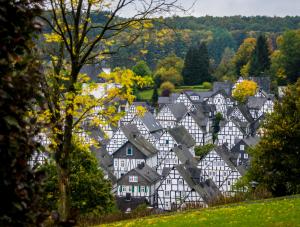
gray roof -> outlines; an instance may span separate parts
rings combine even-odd
[[[206,132],[206,127],[208,123],[209,119],[207,115],[206,115],[201,111],[199,109],[195,109],[193,110],[188,113],[195,121],[201,129],[205,132]]]
[[[213,202],[213,200],[222,195],[218,188],[215,184],[211,179],[205,180],[204,179],[204,172],[194,166],[187,164],[182,164],[180,165],[176,165],[175,167],[179,173],[191,188],[195,190],[202,198],[207,204]]]
[[[258,97],[252,96],[248,98],[247,103],[248,104],[246,104],[249,109],[255,109],[259,110],[264,104],[267,100],[267,98],[263,97]]]
[[[149,157],[150,157],[157,153],[158,151],[152,144],[141,135],[137,135],[139,136],[133,136],[129,138],[129,142],[133,145],[146,156]]]
[[[176,146],[170,150],[174,152],[182,164],[188,164],[188,163],[192,165],[197,166],[197,161],[196,161],[191,153],[187,147],[183,145],[179,145],[181,146]]]
[[[196,109],[200,110],[202,112],[208,116],[209,116],[209,113],[214,113],[216,110],[216,106],[214,105],[207,104],[206,102],[202,102],[200,103],[196,103],[198,104],[194,105]]]
[[[136,136],[141,134],[139,130],[136,125],[132,124],[125,124],[127,125],[123,125],[119,128],[123,131],[124,134],[127,138],[128,139],[133,136]]]
[[[174,103],[177,98],[179,97],[180,93],[171,93],[169,97],[166,97],[162,96],[158,97],[158,104],[161,105]]]
[[[232,82],[214,82],[213,85],[213,92],[217,92],[221,90],[223,90],[227,93],[226,94],[230,95],[232,90],[233,84]]]
[[[212,91],[204,91],[200,92],[194,91],[185,91],[185,93],[190,100],[193,104],[197,104],[203,102],[205,98],[207,98],[211,96],[214,92]],[[199,98],[199,100],[193,100],[192,101],[191,96],[198,96]]]
[[[260,88],[267,93],[270,93],[271,81],[270,77],[264,76],[260,76],[262,77],[249,77],[250,80],[252,80],[257,83]]]
[[[260,137],[254,136],[256,137],[251,136],[249,137],[247,137],[242,140],[246,143],[244,144],[247,144],[249,146],[254,146],[260,141]]]
[[[151,133],[157,131],[161,130],[163,129],[161,125],[155,118],[152,113],[148,112],[144,112],[146,113],[142,116],[140,118],[145,125]]]
[[[188,110],[185,105],[186,104],[180,103],[174,103],[172,104],[167,104],[168,107],[176,119],[178,121],[179,121],[184,117]]]
[[[166,177],[168,175],[172,169],[173,168],[163,167],[162,173],[162,177]]]
[[[234,123],[243,133],[244,134],[246,134],[246,128],[251,127],[251,124],[248,122],[243,122],[238,119],[231,119],[227,120],[222,120],[220,123],[220,129],[222,129],[227,123],[228,122],[230,121]]]
[[[178,126],[171,129],[168,129],[168,131],[170,134],[178,144],[185,145],[189,148],[195,145],[195,141],[191,135],[188,132],[185,128],[184,126]]]
[[[136,173],[140,176],[142,176],[150,185],[156,182],[161,179],[161,176],[153,169],[146,164],[145,163],[141,163],[135,168],[131,170],[120,178],[118,181],[119,182],[124,181],[128,175],[132,175]]]
[[[232,170],[236,170],[242,175],[244,175],[246,171],[245,167],[243,166],[237,166],[236,163],[236,157],[225,147],[227,146],[221,145],[223,146],[219,146],[213,149],[224,161]]]

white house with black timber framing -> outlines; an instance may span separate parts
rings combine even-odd
[[[199,169],[193,165],[189,164],[180,164],[182,165],[177,165],[172,168],[165,168],[163,171],[163,179],[160,185],[157,190],[157,196],[158,208],[169,211],[183,208],[188,207],[200,206],[205,207],[216,198],[221,195],[221,194],[217,187],[213,181],[209,179],[205,180],[203,176],[203,172]]]
[[[218,146],[212,150],[206,155],[201,159],[197,167],[202,170],[207,174],[210,179],[212,179],[222,193],[224,195],[228,196],[232,195],[235,191],[233,186],[240,177],[245,173],[245,169],[243,165],[237,166],[236,164],[236,160],[229,150],[224,146]]]
[[[128,141],[124,144],[112,154],[113,158],[114,168],[114,174],[118,179],[132,169],[136,168],[139,164],[143,162],[152,167],[157,167],[157,160],[158,150],[149,142],[141,135],[128,135]]]
[[[117,182],[117,196],[122,197],[126,197],[130,199],[130,197],[139,198],[144,198],[152,205],[157,203],[156,189],[157,189],[160,183],[161,176],[153,169],[143,162],[135,168],[131,170],[120,178]]]
[[[176,126],[180,120],[184,117],[188,110],[184,103],[175,103],[174,104],[170,104],[164,105],[158,113],[156,118],[162,126],[164,128],[171,128]]]
[[[218,113],[221,113],[224,119],[225,117],[226,119],[227,112],[229,108],[234,106],[235,102],[232,98],[232,97],[227,94],[224,90],[219,90],[210,97],[207,100],[207,104],[214,105],[215,105],[217,114]]]

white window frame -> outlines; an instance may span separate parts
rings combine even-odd
[[[244,145],[240,145],[240,150],[243,151],[245,150],[245,146]]]
[[[170,191],[164,191],[164,195],[165,197],[169,197],[170,195]]]
[[[129,178],[129,182],[135,183],[138,182],[138,176],[132,175],[130,175]]]

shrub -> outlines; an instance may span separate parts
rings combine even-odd
[[[168,81],[167,81],[163,83],[162,83],[160,87],[162,90],[168,90],[172,92],[175,88],[174,84]]]
[[[211,151],[215,146],[214,144],[207,144],[203,146],[196,146],[194,150],[195,150],[195,155],[200,157],[201,158],[203,157]]]
[[[202,85],[204,89],[212,89],[212,84],[209,82],[203,82]]]

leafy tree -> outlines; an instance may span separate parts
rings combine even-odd
[[[204,89],[212,89],[213,86],[212,83],[208,82],[203,82],[202,85]]]
[[[213,120],[213,126],[212,124],[213,130],[213,142],[214,140],[214,143],[217,138],[217,133],[219,132],[220,128],[220,123],[223,119],[223,115],[220,112],[216,113],[216,114]]]
[[[132,67],[132,70],[136,75],[144,77],[145,76],[152,76],[152,72],[149,67],[145,61],[138,61],[136,65]]]
[[[287,79],[287,82],[293,83],[296,82],[300,75],[299,64],[300,66],[300,30],[297,30],[293,31],[289,31],[285,32],[279,40],[278,45],[279,43],[279,50],[281,53],[283,62],[282,62]]]
[[[183,79],[182,78],[181,73],[183,66],[183,60],[175,55],[176,54],[172,54],[163,59],[162,59],[159,61],[158,62],[155,74],[160,80],[162,82],[169,81],[174,84],[177,85],[183,84],[182,83]]]
[[[72,148],[73,148],[70,154],[71,165],[70,172],[71,205],[72,215],[83,215],[89,213],[100,215],[111,211],[114,204],[113,196],[111,193],[111,185],[109,181],[105,179],[101,170],[99,169],[97,160],[91,152],[91,151],[73,142]],[[44,188],[44,198],[43,205],[52,210],[57,210],[59,196],[58,183],[58,178],[54,159],[50,161],[41,167],[46,172],[47,180],[43,186]]]
[[[201,43],[200,45],[190,47],[187,53],[185,58],[184,67],[182,71],[185,86],[186,85],[193,85],[200,84],[206,81],[211,81],[211,77],[209,73],[209,58],[207,48],[205,43]]]
[[[247,177],[248,181],[257,181],[261,187],[266,187],[275,196],[280,196],[300,193],[300,161],[299,157],[300,153],[300,144],[299,140],[300,136],[300,79],[295,85],[290,85],[286,91],[281,103],[276,102],[274,108],[274,112],[267,117],[263,126],[264,135],[257,146],[250,151],[251,157],[252,157],[250,170]]]
[[[257,91],[257,85],[254,81],[250,80],[243,80],[243,81],[238,84],[237,84],[236,88],[232,91],[232,96],[238,101],[242,103],[244,103],[247,99],[250,96],[254,96]]]
[[[153,106],[157,106],[158,96],[159,98],[157,86],[155,84],[154,88],[151,100],[151,102]]]
[[[287,76],[286,75],[285,68],[283,64],[283,59],[284,57],[281,51],[280,50],[276,50],[272,53],[271,58],[271,64],[270,71],[272,76],[273,74],[274,80],[276,80],[277,81],[279,85],[285,85],[286,83]]]
[[[110,74],[100,74],[107,82],[120,85],[109,89],[102,96],[96,99],[86,94],[97,85],[90,81],[88,76],[81,73],[83,67],[92,64],[103,64],[103,60],[120,49],[128,46],[137,39],[143,30],[151,28],[152,24],[150,20],[154,14],[163,11],[168,13],[176,4],[177,0],[160,2],[155,0],[146,1],[126,0],[119,0],[113,3],[109,1],[71,0],[48,0],[47,4],[50,14],[42,17],[50,28],[52,32],[45,34],[45,41],[52,44],[48,49],[52,65],[48,70],[42,88],[47,99],[47,112],[43,115],[47,116],[51,124],[49,135],[51,139],[51,147],[54,154],[58,172],[58,180],[60,195],[58,210],[60,214],[60,225],[69,223],[70,211],[70,156],[73,134],[79,131],[82,122],[88,118],[94,118],[89,122],[95,126],[100,127],[108,123],[116,124],[121,116],[117,111],[115,100],[125,100],[133,102],[132,87],[135,82],[140,86],[147,84],[144,79],[135,75],[132,71],[117,69]],[[133,16],[120,20],[120,14],[134,5]],[[95,17],[98,17],[98,23],[96,23]]]
[[[160,89],[165,90],[173,91],[175,88],[174,84],[170,83],[172,82],[167,81],[163,83],[162,83],[160,87]]]
[[[0,199],[1,203],[0,210],[0,226],[36,226],[42,221],[43,215],[42,211],[39,206],[39,196],[42,173],[34,171],[29,162],[35,152],[39,152],[41,148],[36,139],[41,125],[36,124],[36,116],[31,114],[42,97],[39,89],[39,85],[41,78],[40,66],[35,55],[37,54],[33,41],[41,25],[35,20],[36,16],[40,14],[40,9],[39,5],[42,1],[34,0],[12,0],[10,1],[1,1],[0,34],[0,106],[0,158],[1,162],[0,167]]]
[[[233,59],[233,62],[235,66],[236,73],[239,77],[241,74],[241,69],[250,61],[252,54],[253,50],[254,51],[256,43],[256,39],[254,38],[246,38],[242,44],[241,44],[236,53]]]
[[[223,53],[221,61],[214,74],[215,77],[219,80],[227,80],[229,79],[234,80],[236,79],[236,75],[233,62],[234,52],[234,50],[229,48],[225,48]]]
[[[262,74],[263,73],[270,69],[270,52],[267,41],[266,37],[262,35],[260,35],[257,40],[255,48],[253,51],[250,61],[250,63],[249,72],[251,76],[261,76]]]

